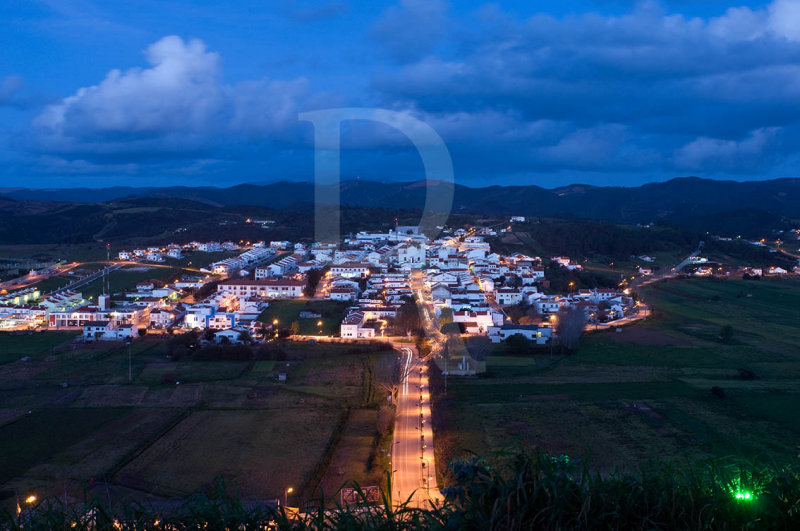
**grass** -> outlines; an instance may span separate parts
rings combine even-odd
[[[105,426],[121,418],[130,412],[130,408],[95,408],[89,409],[53,408],[34,411],[18,420],[0,428],[0,481],[5,482],[84,438],[88,437]]]
[[[588,332],[578,352],[563,359],[544,354],[528,358],[509,356],[496,349],[487,359],[488,377],[476,379],[449,379],[447,396],[431,381],[439,399],[434,401],[438,467],[465,450],[488,452],[502,449],[511,441],[557,454],[566,453],[574,457],[590,457],[596,466],[607,469],[635,467],[654,457],[677,460],[731,455],[783,464],[797,456],[796,441],[800,433],[800,336],[796,333],[800,315],[800,278],[765,278],[759,281],[700,279],[677,279],[645,287],[643,297],[655,312],[646,322],[621,331]],[[721,342],[719,329],[728,323],[735,329],[731,342]],[[739,374],[740,367],[755,371],[756,380],[743,380]],[[709,390],[716,385],[725,391],[725,399],[714,398]]]
[[[249,367],[247,362],[216,361],[211,362],[162,362],[148,363],[137,376],[136,382],[151,386],[162,384],[164,375],[171,375],[175,380],[184,383],[190,383],[208,381],[233,380],[241,375]]]
[[[47,353],[57,346],[72,340],[77,336],[74,332],[49,332],[21,333],[4,332],[0,333],[0,364],[10,362],[26,356],[33,357],[39,357]]]
[[[90,478],[109,477],[112,497],[131,486],[165,496],[189,493],[221,476],[238,486],[245,495],[263,498],[278,496],[288,480],[302,499],[311,496],[337,454],[336,466],[355,469],[354,477],[365,480],[380,477],[389,464],[376,458],[377,404],[386,401],[382,385],[392,377],[396,356],[367,346],[296,343],[274,344],[285,360],[266,359],[251,362],[167,360],[164,339],[149,337],[135,341],[130,346],[96,344],[50,352],[57,336],[49,333],[26,336],[0,335],[0,342],[11,348],[14,341],[37,356],[29,362],[8,364],[0,372],[0,439],[0,504],[4,493],[56,485],[79,497]],[[345,409],[367,410],[373,421],[354,421],[346,438],[339,439],[340,420]],[[361,373],[371,366],[374,379],[367,384]],[[162,383],[166,373],[180,381],[180,385]],[[289,375],[285,384],[276,381],[277,371]],[[128,381],[129,351],[133,381]]]
[[[116,478],[121,484],[169,495],[185,495],[210,482],[217,476],[233,479],[242,491],[264,498],[282,497],[283,491],[290,486],[298,490],[306,486],[331,436],[334,425],[331,420],[340,414],[340,410],[302,407],[284,409],[224,411],[202,411],[193,413],[123,469]]]
[[[302,335],[337,335],[347,304],[335,301],[278,300],[270,303],[269,307],[263,311],[258,320],[271,325],[277,318],[279,327],[289,327],[294,322],[298,322],[298,333]],[[322,318],[300,318],[299,314],[305,311],[321,314]]]
[[[126,291],[135,291],[137,283],[152,280],[164,282],[170,282],[180,277],[183,273],[183,268],[166,265],[167,267],[149,265],[145,264],[137,265],[133,266],[127,266],[115,271],[111,272],[109,276],[110,282],[110,292],[114,294]],[[102,294],[102,279],[98,279],[80,288],[81,292],[86,299],[90,298],[95,299],[98,295]]]

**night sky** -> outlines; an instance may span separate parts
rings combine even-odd
[[[312,125],[297,119],[298,112],[336,107],[375,107],[405,112],[431,125],[448,144],[458,183],[473,186],[496,184],[535,184],[548,187],[567,184],[632,185],[690,175],[739,180],[796,177],[800,135],[800,0],[734,3],[717,1],[445,2],[436,0],[376,1],[165,1],[11,0],[0,3],[0,187],[31,187],[200,185],[311,179],[313,174]],[[384,125],[355,121],[343,130],[342,177],[376,180],[415,180],[424,177],[419,157],[404,137]]]

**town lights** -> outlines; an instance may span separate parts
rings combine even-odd
[[[25,499],[25,503],[30,504],[28,505],[35,503],[37,500],[38,499],[36,495],[30,495]]]

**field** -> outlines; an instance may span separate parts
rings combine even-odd
[[[727,456],[782,464],[796,458],[800,424],[800,304],[800,279],[765,278],[759,281],[700,279],[675,280],[648,286],[642,296],[656,311],[646,322],[622,329],[588,333],[577,353],[567,357],[546,354],[533,357],[504,356],[497,348],[487,360],[487,378],[449,381],[447,397],[443,396],[441,376],[430,384],[439,397],[434,413],[440,473],[451,458],[469,450],[481,453],[519,447],[539,447],[553,454],[586,460],[597,469],[632,468],[654,459],[681,461]],[[734,330],[729,341],[723,342],[720,330],[727,324]],[[710,389],[720,387],[725,397],[714,396]]]
[[[335,301],[278,300],[270,303],[269,307],[263,311],[258,320],[271,325],[277,318],[279,327],[289,327],[293,322],[297,322],[299,335],[333,335],[339,332],[339,329],[347,304]],[[299,314],[305,311],[320,314],[322,318],[300,318]]]
[[[187,495],[222,478],[247,497],[279,499],[287,486],[293,487],[296,503],[312,497],[320,486],[331,495],[340,487],[332,480],[355,479],[364,484],[375,484],[382,479],[388,461],[376,458],[392,435],[382,432],[392,408],[387,408],[385,387],[394,376],[396,357],[392,352],[344,344],[270,343],[269,357],[252,361],[200,361],[167,359],[164,340],[148,338],[134,342],[130,348],[117,344],[72,345],[69,334],[39,333],[31,335],[0,334],[0,350],[10,354],[0,368],[0,503],[11,503],[15,491],[80,497],[85,488],[96,495],[130,497]],[[285,382],[278,381],[278,373],[286,374]]]
[[[6,363],[17,360],[23,357],[35,357],[48,352],[54,347],[71,340],[77,335],[75,332],[49,332],[27,333],[6,333],[0,334],[0,364]]]

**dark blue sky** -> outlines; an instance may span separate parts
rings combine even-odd
[[[742,180],[796,176],[800,138],[800,2],[792,0],[766,2],[670,1],[498,2],[418,0],[395,2],[333,0],[217,1],[169,1],[14,0],[0,4],[0,186],[198,185],[312,179],[311,124],[296,121],[298,112],[344,106],[377,107],[406,112],[432,125],[446,141],[452,155],[457,183],[472,185],[529,183],[547,186],[575,183],[631,185],[689,175]],[[424,177],[419,157],[405,139],[388,127],[363,122],[345,128],[342,173],[345,178],[408,180]]]

